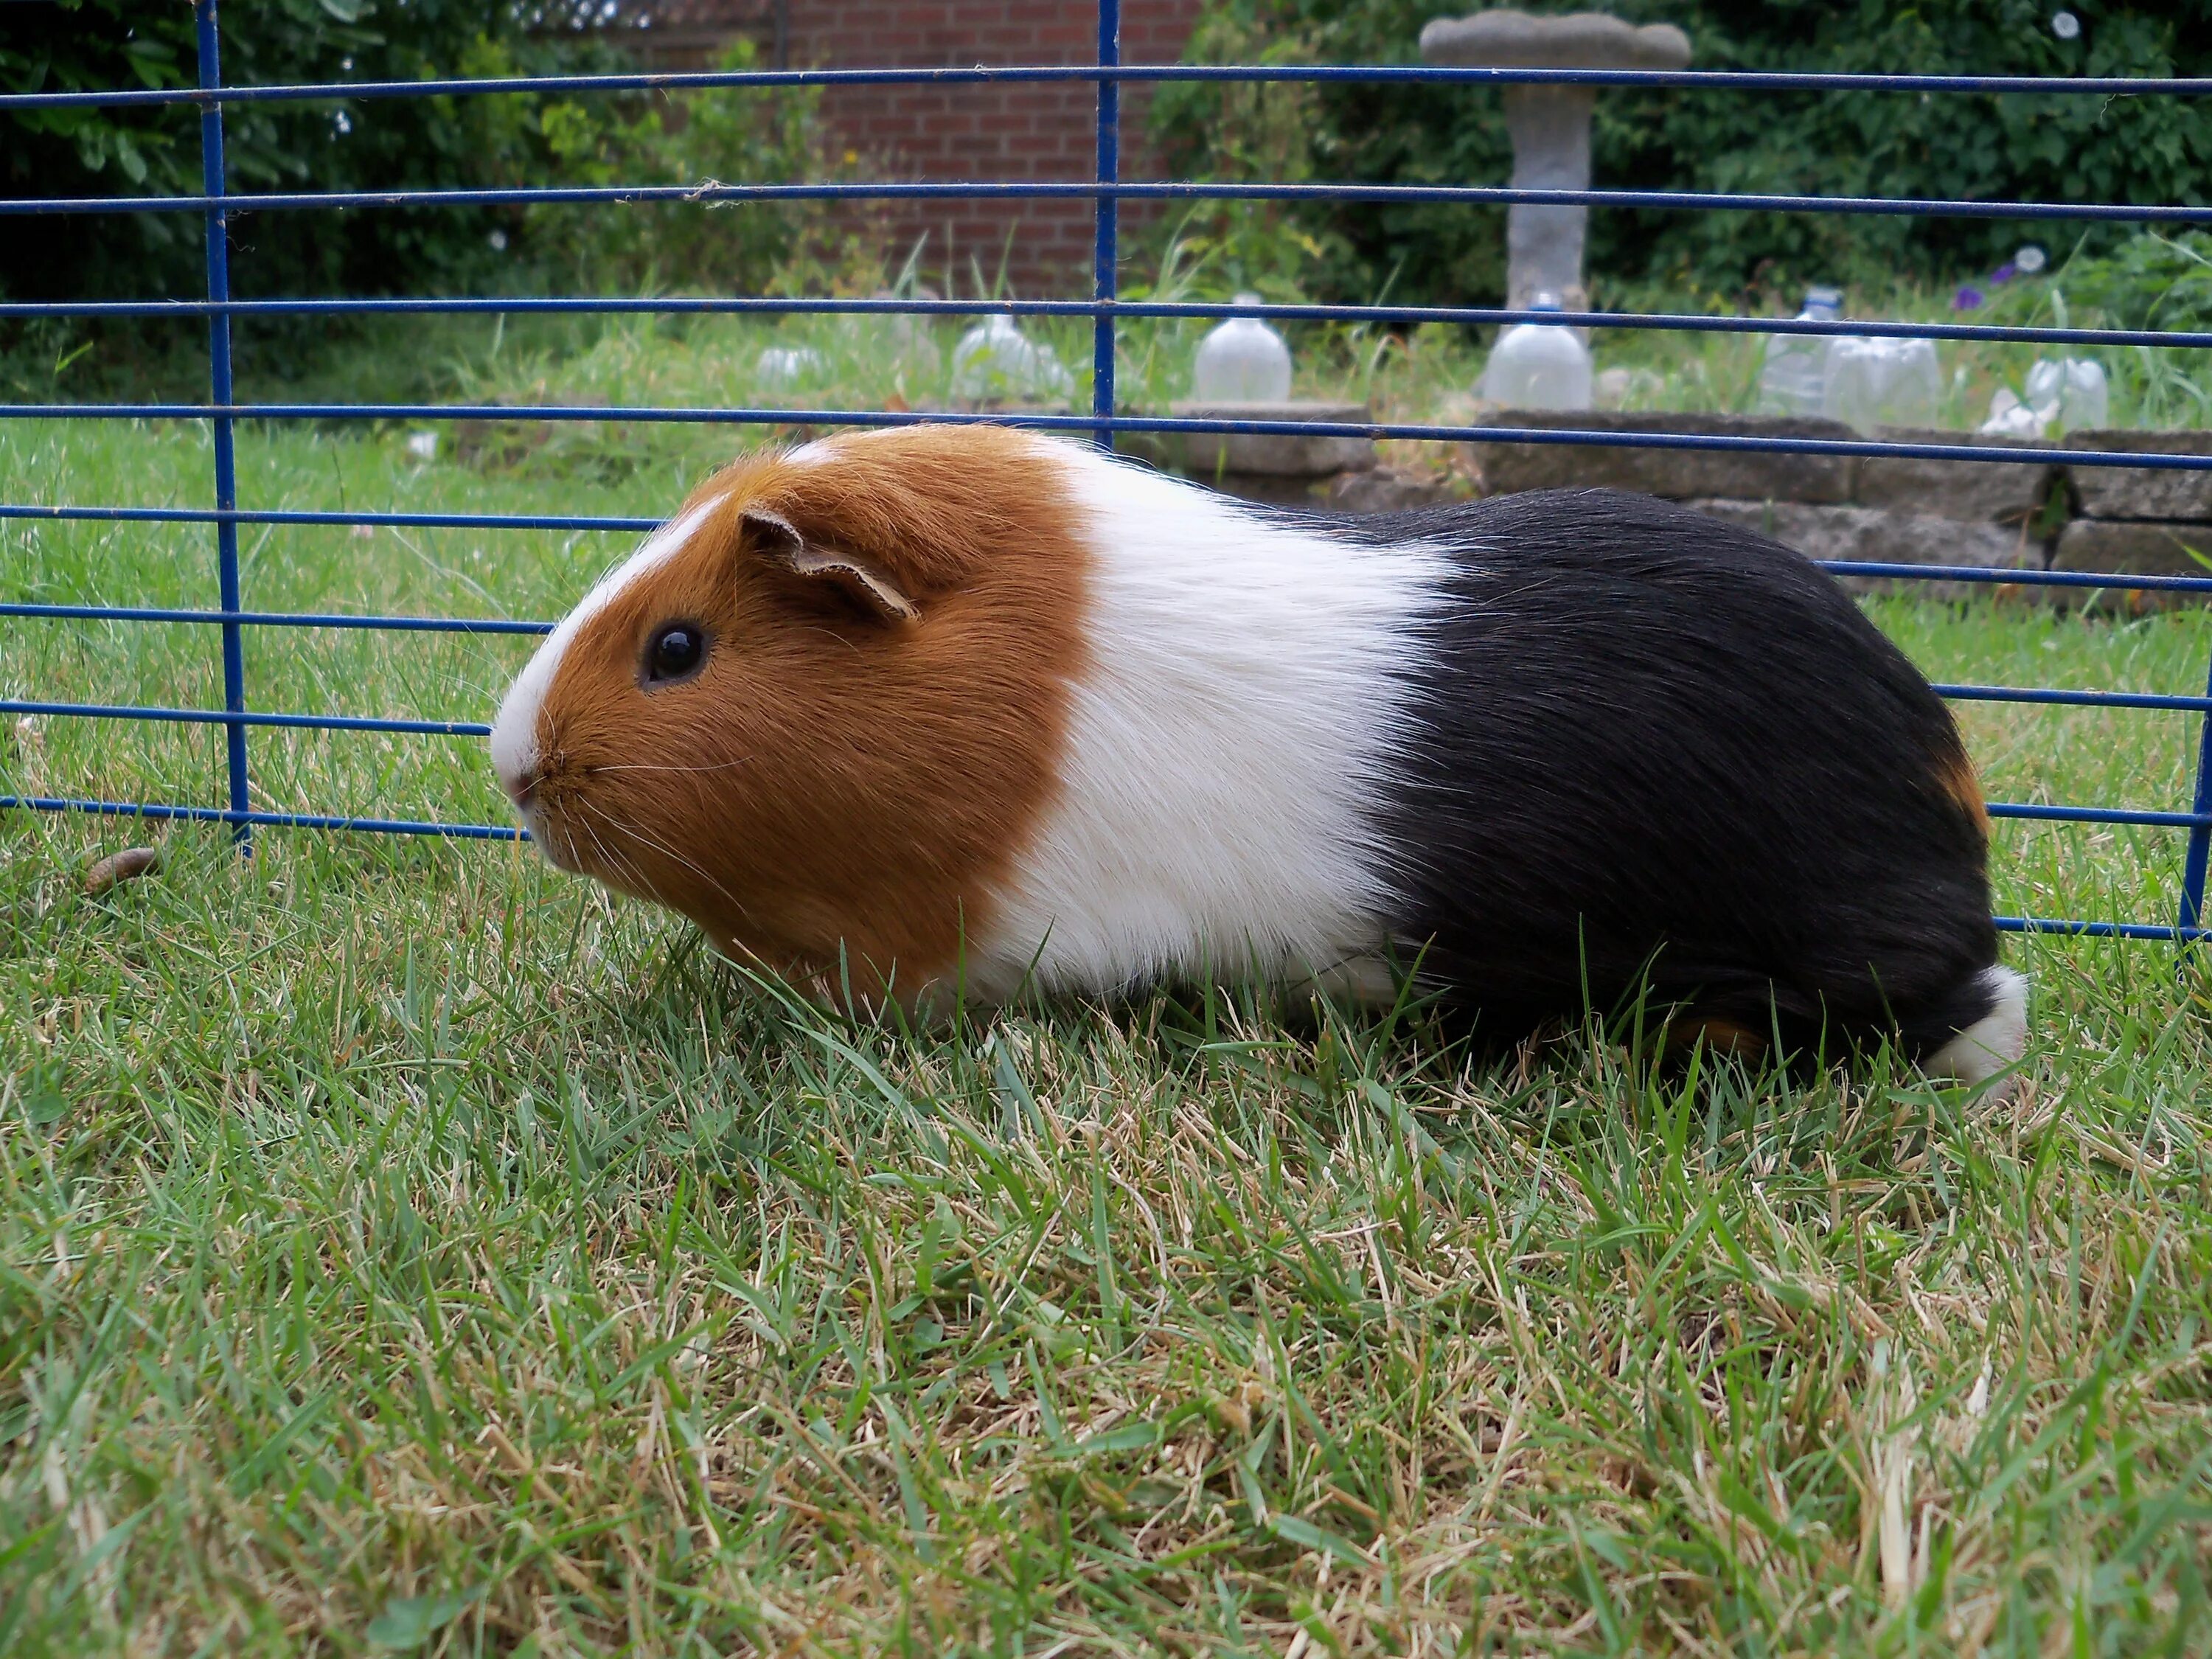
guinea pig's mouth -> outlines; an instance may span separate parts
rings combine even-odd
[[[517,777],[501,779],[502,787],[530,839],[549,863],[568,873],[589,875],[594,873],[586,866],[569,814],[560,811],[555,798],[561,791],[556,767],[541,763]]]

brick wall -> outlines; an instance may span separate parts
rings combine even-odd
[[[892,179],[1022,179],[1080,180],[1092,176],[1097,103],[1091,86],[1066,82],[961,86],[897,85],[829,89],[823,106],[832,145],[865,159],[868,176]],[[849,68],[1095,62],[1096,10],[1086,0],[783,0],[783,27],[790,65]],[[878,209],[899,258],[927,233],[923,265],[931,283],[972,291],[971,261],[991,281],[1004,259],[1009,286],[1024,295],[1075,295],[1087,292],[1093,242],[1093,210],[1089,199],[918,202]],[[660,65],[690,67],[711,56],[715,42],[741,33],[769,48],[777,31],[775,0],[665,0],[654,9],[652,55]],[[1122,58],[1127,64],[1178,61],[1201,0],[1122,0]],[[1159,176],[1144,139],[1150,87],[1129,86],[1122,93],[1122,179]],[[1153,204],[1125,204],[1124,226],[1142,222]]]

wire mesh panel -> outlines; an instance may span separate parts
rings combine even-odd
[[[1325,422],[1180,417],[1128,412],[1115,395],[1121,324],[1251,314],[1286,322],[1460,326],[1540,321],[1580,328],[2136,348],[2212,348],[2212,332],[1403,305],[1225,304],[1118,297],[1120,204],[1130,201],[1339,200],[1471,207],[1531,204],[1618,209],[1968,217],[2078,223],[2212,224],[2212,207],[1353,183],[1224,183],[1121,179],[1121,88],[1141,82],[1390,82],[1680,87],[1736,95],[1813,91],[2201,99],[2212,80],[1361,66],[1122,65],[1119,0],[1098,0],[1093,65],[949,69],[750,70],[225,88],[216,0],[198,0],[198,88],[2,94],[0,109],[188,105],[200,112],[202,195],[0,200],[0,220],[90,214],[197,215],[204,223],[205,299],[0,302],[0,318],[201,319],[207,329],[207,401],[0,404],[0,419],[201,422],[209,436],[212,507],[148,507],[72,501],[0,502],[0,519],[44,524],[201,526],[213,534],[216,579],[202,605],[50,603],[0,592],[0,618],[27,628],[70,622],[206,629],[218,647],[220,708],[30,697],[0,700],[10,714],[219,729],[223,765],[215,801],[143,801],[66,793],[0,795],[3,808],[226,823],[247,847],[257,826],[513,841],[510,824],[360,814],[342,799],[256,805],[255,739],[289,731],[428,742],[483,739],[483,722],[257,708],[246,638],[391,635],[394,639],[543,635],[550,622],[248,606],[241,530],[556,532],[580,536],[636,534],[654,526],[647,517],[575,512],[438,513],[240,505],[237,423],[514,421],[854,427],[1008,418],[1113,442],[1117,433],[1227,433],[1626,447],[2018,465],[2021,452],[2001,444],[1394,422]],[[929,82],[962,84],[1054,81],[1095,91],[1095,167],[1089,181],[969,180],[232,192],[224,157],[225,108],[261,103]],[[1089,300],[723,297],[232,298],[232,218],[240,214],[668,203],[995,198],[1086,199],[1095,204],[1093,286]],[[1088,319],[1092,343],[1090,412],[1009,416],[850,408],[495,403],[240,402],[234,384],[232,330],[240,321],[404,316],[977,315]],[[2189,799],[2158,809],[2097,803],[1991,802],[1992,817],[2179,833],[2185,841],[2172,923],[2097,917],[2000,916],[2011,930],[2190,942],[2199,939],[2212,830],[2212,665],[2202,696],[1978,684],[1938,686],[1951,700],[2190,716],[2197,726]],[[1831,560],[1826,567],[1841,576],[2212,597],[2212,577]],[[2212,471],[2212,455],[2122,453],[2059,446],[2034,452],[2045,465]]]

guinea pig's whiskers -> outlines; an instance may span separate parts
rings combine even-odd
[[[633,826],[619,823],[596,804],[580,800],[578,804],[599,817],[617,836],[625,836],[696,875],[744,914],[750,915],[747,907],[718,879],[699,864]],[[652,883],[639,871],[636,878],[650,889]],[[592,832],[596,843],[599,839],[595,830]]]
[[[809,627],[799,631],[817,633],[830,639],[852,653],[858,655],[860,648],[858,641],[824,628]]]
[[[586,825],[586,829],[598,850],[604,866],[611,874],[625,881],[635,883],[644,894],[659,902],[662,898],[657,885],[635,861],[616,853],[596,831]]]
[[[632,884],[640,896],[649,897],[657,902],[666,903],[665,896],[637,860],[609,846],[604,837],[586,824],[586,830],[599,850],[605,868],[611,875],[626,883]]]

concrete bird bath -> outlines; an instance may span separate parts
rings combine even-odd
[[[1690,62],[1692,45],[1684,32],[1669,25],[1634,26],[1597,12],[1542,16],[1498,8],[1460,18],[1437,18],[1424,27],[1419,42],[1424,61],[1437,64],[1504,68],[1680,69]],[[1589,127],[1597,88],[1589,85],[1518,83],[1504,88],[1504,111],[1515,155],[1512,185],[1529,189],[1587,190],[1591,181]],[[1583,206],[1516,204],[1509,210],[1507,305],[1523,310],[1540,292],[1555,293],[1566,310],[1587,308],[1582,267],[1588,210]]]

